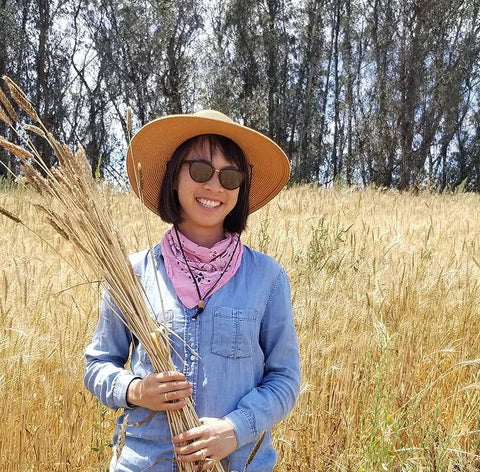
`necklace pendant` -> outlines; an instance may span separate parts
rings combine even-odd
[[[193,315],[192,319],[195,320],[197,319],[198,315],[200,315],[204,310],[205,306],[205,302],[202,298],[197,304],[197,310],[195,314]]]

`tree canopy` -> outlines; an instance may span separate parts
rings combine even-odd
[[[104,176],[119,178],[127,140],[125,109],[131,106],[137,128],[151,119],[167,114],[192,112],[202,108],[215,108],[271,137],[285,150],[292,164],[292,181],[365,185],[403,189],[431,188],[440,190],[461,185],[470,190],[480,191],[480,2],[473,0],[138,0],[75,0],[0,0],[0,31],[4,46],[0,51],[0,73],[9,75],[24,88],[50,130],[71,145],[82,141],[94,169],[100,169]],[[15,158],[0,152],[0,175],[6,176],[18,173]],[[48,149],[40,148],[47,162],[53,166],[55,158]],[[1,125],[1,132],[10,139],[16,139],[6,125]]]

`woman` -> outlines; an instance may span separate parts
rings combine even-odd
[[[220,459],[232,471],[241,471],[262,432],[267,434],[249,467],[248,472],[272,472],[276,458],[269,430],[291,410],[298,394],[300,379],[298,350],[291,310],[289,283],[285,272],[274,260],[243,245],[240,238],[249,214],[267,203],[284,187],[289,175],[289,162],[279,147],[264,135],[235,123],[219,112],[206,110],[195,114],[168,116],[148,123],[134,137],[127,153],[127,170],[132,187],[148,208],[173,225],[153,251],[154,265],[150,248],[131,256],[133,268],[145,288],[153,315],[161,322],[165,317],[169,327],[177,336],[171,336],[172,355],[177,371],[154,373],[147,354],[113,312],[111,303],[106,293],[93,340],[86,350],[85,386],[106,405],[115,409],[124,408],[129,415],[125,442],[119,458],[113,457],[110,471],[177,471],[175,461],[200,463],[205,471]],[[171,439],[165,411],[182,408],[191,395],[202,425]],[[122,420],[121,415],[114,438],[116,444]],[[125,368],[132,348],[129,369]]]

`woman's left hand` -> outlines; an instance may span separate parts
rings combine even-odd
[[[237,442],[234,430],[231,424],[224,419],[204,417],[200,419],[201,425],[178,435],[173,437],[173,441],[175,453],[179,462],[205,462],[201,470],[206,470],[210,469],[214,466],[215,462],[220,460],[227,456],[237,448]]]

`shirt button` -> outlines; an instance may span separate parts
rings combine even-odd
[[[196,357],[194,357],[196,356],[192,354],[191,356],[190,354],[190,360],[193,361],[194,361]]]

